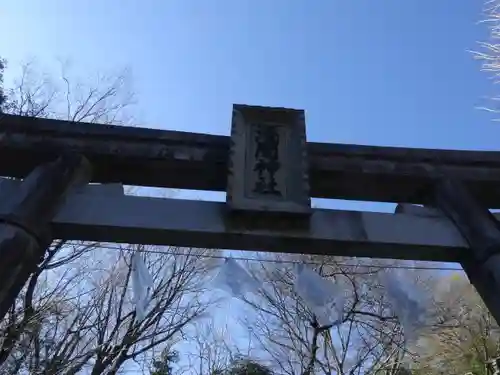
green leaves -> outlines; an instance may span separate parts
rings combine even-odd
[[[274,375],[271,369],[253,360],[246,358],[236,358],[230,365],[227,369],[223,371],[219,374],[210,374],[213,375]]]
[[[179,361],[179,353],[174,350],[172,351],[164,351],[162,354],[160,359],[153,362],[153,368],[150,374],[153,375],[172,375],[173,370],[172,365]]]

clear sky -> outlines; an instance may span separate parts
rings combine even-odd
[[[262,0],[164,1],[98,0],[76,1],[57,0],[2,1],[0,7],[0,52],[12,64],[33,56],[46,63],[56,58],[70,59],[76,66],[102,70],[127,66],[132,69],[137,93],[142,106],[141,117],[145,126],[221,134],[229,134],[231,104],[238,103],[299,108],[307,111],[308,138],[312,141],[449,148],[497,149],[500,128],[489,121],[490,117],[474,109],[491,92],[492,86],[467,50],[476,48],[476,41],[486,38],[486,26],[477,23],[483,18],[481,1],[463,0],[376,0]]]
[[[483,3],[477,0],[181,0],[104,0],[71,1],[67,0],[0,0],[0,55],[8,60],[11,67],[33,56],[45,64],[58,59],[71,60],[79,69],[105,70],[131,67],[140,108],[138,116],[143,126],[168,129],[229,135],[232,103],[298,108],[306,110],[308,140],[312,141],[437,148],[480,149],[500,149],[500,124],[492,121],[493,115],[475,108],[486,104],[485,99],[495,93],[495,87],[468,50],[478,49],[477,42],[487,38],[487,25],[481,24]],[[337,207],[385,209],[380,205],[342,204],[336,201]]]
[[[231,108],[233,103],[306,109],[308,139],[312,141],[417,147],[475,149],[499,149],[500,125],[491,121],[492,115],[477,109],[493,93],[494,85],[467,50],[478,49],[477,42],[487,37],[487,26],[478,22],[483,19],[481,1],[474,0],[313,0],[196,0],[134,1],[130,0],[82,1],[52,0],[2,0],[0,8],[0,54],[9,60],[11,67],[24,60],[34,57],[46,64],[58,59],[69,60],[79,69],[100,70],[131,68],[140,108],[138,116],[143,126],[229,135]]]

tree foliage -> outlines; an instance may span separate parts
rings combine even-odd
[[[467,372],[472,372],[479,375],[488,373],[491,360],[500,355],[500,334],[499,327],[479,296],[464,274],[458,274],[451,276],[446,276],[439,279],[439,285],[435,285],[435,303],[434,308],[442,323],[421,337],[418,343],[418,356],[415,361],[420,369],[425,370],[430,374],[444,372],[450,374],[463,374]]]
[[[220,375],[273,375],[273,371],[268,367],[252,359],[248,358],[240,357],[242,358],[237,358],[230,363],[229,367],[220,373]]]
[[[44,73],[41,67],[33,61],[20,66],[20,74],[11,86],[4,88],[5,93],[4,112],[17,115],[60,119],[77,122],[84,122],[120,125],[130,123],[135,102],[135,96],[131,84],[130,74],[126,69],[117,73],[107,74],[98,74],[93,78],[82,79],[72,72],[69,64],[60,64],[60,74],[56,75]]]
[[[6,61],[0,57],[0,114],[3,110],[3,108],[7,98],[4,91],[4,73],[6,66]]]
[[[173,365],[179,361],[179,353],[176,351],[172,351],[164,350],[161,355],[159,359],[153,361],[153,368],[150,375],[172,375],[173,371]]]
[[[253,312],[248,313],[245,323],[252,328],[252,332],[264,356],[276,363],[281,374],[354,374],[370,372],[386,361],[405,354],[404,340],[399,322],[381,289],[376,270],[354,264],[353,266],[345,266],[341,258],[271,255],[273,262],[282,261],[316,262],[316,270],[319,274],[340,284],[347,299],[345,310],[339,325],[321,327],[315,314],[310,308],[294,291],[294,265],[283,264],[276,268],[275,263],[255,263],[253,270],[256,279],[263,281],[267,287],[258,290],[256,298],[248,298],[246,302]]]

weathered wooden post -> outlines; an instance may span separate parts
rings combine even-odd
[[[500,300],[499,296],[500,286],[500,224],[487,208],[482,206],[467,190],[462,182],[448,178],[444,178],[433,188],[432,202],[452,221],[469,244],[471,251],[461,262],[462,266],[471,282],[477,290],[497,322],[500,323]]]
[[[309,181],[304,111],[291,109],[238,105],[233,106],[227,193],[227,204],[231,211],[258,214],[276,214],[282,216],[307,216],[311,214],[311,206],[309,192]]]
[[[64,199],[68,191],[76,185],[87,182],[90,177],[90,165],[84,157],[79,155],[68,154],[62,156],[55,161],[46,165],[39,166],[21,183],[20,190],[11,196],[1,197],[8,202],[10,214],[0,217],[0,320],[3,318],[32,272],[43,258],[46,250],[52,240],[50,229],[50,223]]]

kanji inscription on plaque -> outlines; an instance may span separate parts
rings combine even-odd
[[[309,214],[311,210],[310,204],[304,112],[300,110],[240,105],[233,105],[227,196],[227,204],[233,210],[243,211],[284,213],[297,214]]]

